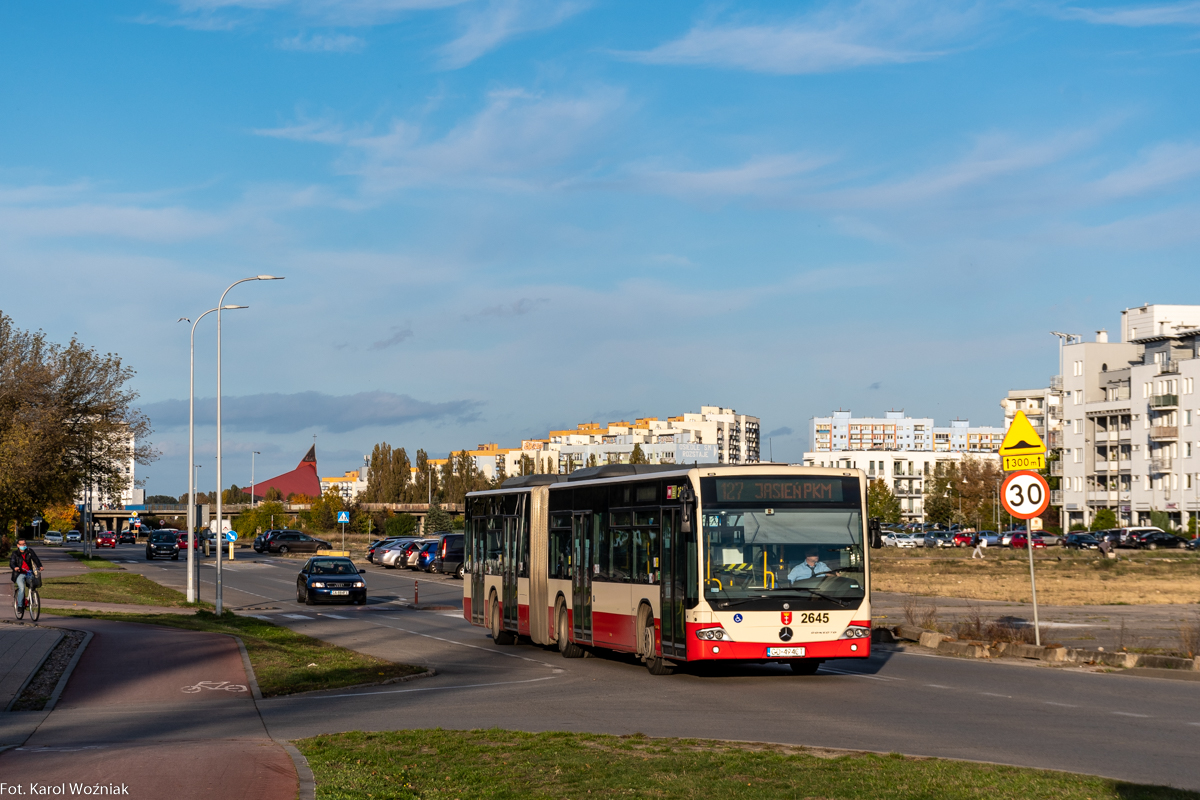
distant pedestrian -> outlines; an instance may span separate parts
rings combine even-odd
[[[984,559],[983,549],[987,544],[986,538],[981,533],[976,533],[974,537],[974,549],[971,557],[972,559],[977,558]]]

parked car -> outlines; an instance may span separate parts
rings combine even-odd
[[[462,579],[465,573],[465,535],[460,533],[453,533],[443,536],[438,544],[434,561],[429,571],[446,574]]]
[[[1138,547],[1137,541],[1139,537],[1145,534],[1153,532],[1163,532],[1160,528],[1149,526],[1138,526],[1115,529],[1113,531],[1119,535],[1117,545],[1124,547]]]
[[[968,532],[964,531],[960,531],[953,534],[953,542],[954,546],[958,547],[973,546],[976,533],[973,531]]]
[[[151,532],[146,547],[146,560],[152,560],[157,557],[169,557],[173,560],[178,560],[180,549],[178,545],[177,532],[173,530],[160,530]]]
[[[441,539],[428,543],[419,550],[414,569],[430,572],[437,554],[437,550]]]
[[[96,538],[95,545],[98,548],[108,547],[114,549],[116,548],[117,543],[116,534],[112,531],[105,531],[98,534]]]
[[[137,534],[135,530],[131,529],[123,529],[118,535],[117,540],[119,544],[137,544]]]
[[[276,535],[284,531],[277,529],[272,529],[259,534],[254,540],[252,544],[252,549],[258,553],[264,553],[267,549],[267,543]]]
[[[1186,545],[1188,549],[1195,550],[1200,549],[1200,537],[1197,537],[1190,540],[1188,540]]]
[[[1149,550],[1162,549],[1175,549],[1182,548],[1187,546],[1186,540],[1172,534],[1158,530],[1139,534],[1131,538],[1136,548]]]
[[[414,539],[410,540],[402,540],[389,547],[384,553],[382,563],[385,568],[392,568],[408,566],[408,560],[419,547],[424,543],[424,539]]]
[[[214,538],[214,534],[209,531],[199,531],[193,536],[192,543],[193,549],[198,550],[202,547],[202,543],[205,538]],[[172,530],[176,537],[178,548],[183,551],[187,551],[187,542],[188,540],[187,531]]]
[[[1063,537],[1061,535],[1047,532],[1043,532],[1037,535],[1041,537],[1041,538],[1047,547],[1061,545]]]
[[[287,530],[280,532],[267,543],[268,552],[283,554],[290,552],[315,552],[321,549],[332,549],[329,542],[308,535],[298,531]]]
[[[1005,531],[1000,536],[999,544],[1002,546],[1011,546],[1011,541],[1014,535],[1023,535],[1027,532],[1022,529],[1015,529],[1013,530]]]
[[[406,544],[419,538],[411,535],[402,537],[389,537],[378,541],[368,548],[368,559],[369,563],[382,564],[382,558],[385,552],[397,545]]]
[[[1022,532],[1017,532],[1011,538],[1009,546],[1015,549],[1025,549],[1029,539],[1029,534]],[[1046,546],[1042,538],[1035,533],[1032,538],[1034,549],[1044,549]]]
[[[420,563],[420,559],[424,551],[436,542],[432,539],[423,539],[416,543],[411,552],[405,559],[404,566],[414,570],[418,570],[423,568]]]
[[[947,531],[930,531],[925,534],[923,538],[923,547],[954,547],[954,542],[953,535]]]
[[[1087,533],[1070,533],[1063,539],[1063,547],[1070,549],[1098,549],[1101,541],[1091,534]]]
[[[82,536],[80,532],[76,530],[71,530],[66,533],[65,540],[68,543],[82,543]]]
[[[348,557],[318,556],[308,560],[297,576],[297,602],[313,605],[318,601],[344,601],[361,605],[366,603],[367,589],[360,570]]]

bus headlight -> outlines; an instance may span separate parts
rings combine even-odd
[[[723,627],[714,627],[701,629],[696,631],[697,638],[706,641],[733,641],[732,637],[727,633]]]
[[[870,636],[871,632],[870,628],[866,627],[851,625],[843,632],[839,639],[855,639],[866,638]]]

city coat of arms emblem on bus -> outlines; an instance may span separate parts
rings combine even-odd
[[[792,612],[788,611],[783,611],[785,612],[781,612],[781,620],[783,625],[790,625],[792,621]]]

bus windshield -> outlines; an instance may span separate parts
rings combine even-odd
[[[807,508],[722,508],[718,506],[703,511],[704,562],[703,567],[704,596],[716,609],[744,605],[756,599],[787,600],[809,607],[830,608],[855,608],[865,596],[865,580],[862,518],[858,508],[817,509]]]

